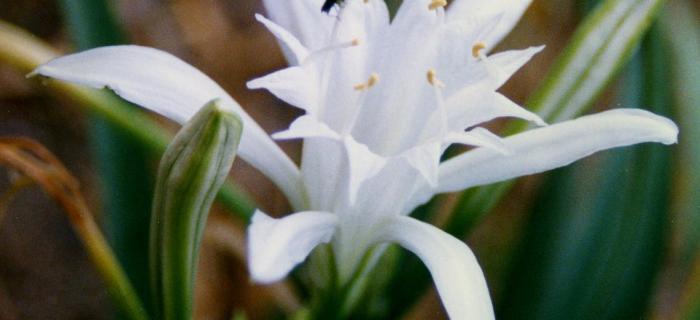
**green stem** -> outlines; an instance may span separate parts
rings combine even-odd
[[[90,219],[82,219],[84,220],[74,222],[73,225],[86,248],[92,262],[106,283],[108,290],[128,319],[137,320],[145,320],[149,318],[127,276],[121,268],[119,263],[96,224]]]

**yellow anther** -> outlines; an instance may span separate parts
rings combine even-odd
[[[360,91],[366,90],[374,86],[378,83],[380,79],[378,74],[376,73],[372,73],[366,83],[364,83],[358,84],[353,87],[355,90]]]
[[[436,71],[433,69],[429,69],[427,73],[427,79],[430,84],[437,87],[443,87],[444,85],[444,83],[437,78]]]
[[[367,88],[370,88],[377,84],[379,81],[379,75],[376,73],[372,73],[366,84],[367,84]]]
[[[436,10],[436,9],[445,7],[447,5],[447,1],[445,0],[432,0],[428,7],[430,11],[431,10]]]
[[[350,45],[351,43],[351,46],[356,46],[360,45],[360,40],[359,38],[355,38],[351,41]]]
[[[478,42],[474,44],[472,48],[472,54],[474,58],[479,58],[481,53],[481,51],[487,47],[485,43],[483,42]]]

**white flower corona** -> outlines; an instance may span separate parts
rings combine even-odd
[[[38,68],[34,73],[95,87],[109,87],[124,98],[182,123],[207,102],[217,97],[242,116],[245,126],[239,152],[242,158],[266,174],[285,194],[297,212],[278,220],[256,211],[248,235],[249,268],[253,279],[264,284],[282,279],[320,243],[331,243],[340,282],[348,281],[369,248],[381,243],[396,242],[416,254],[427,265],[449,316],[454,319],[494,319],[494,315],[486,282],[474,255],[464,243],[433,226],[407,216],[414,208],[438,193],[455,191],[561,167],[599,150],[645,142],[676,143],[678,129],[672,121],[641,110],[619,109],[547,126],[540,118],[495,91],[542,47],[490,54],[491,50],[516,23],[531,0],[455,0],[446,11],[444,0],[405,0],[392,22],[383,0],[347,0],[331,16],[321,12],[322,0],[264,0],[271,20],[256,16],[279,40],[291,67],[249,82],[249,88],[265,88],[281,99],[305,111],[288,129],[272,136],[278,139],[304,138],[301,168],[296,166],[230,96],[208,77],[179,59],[158,50],[134,46],[104,47],[56,59]],[[502,139],[478,125],[498,117],[515,117],[536,123],[542,127]],[[476,147],[441,164],[440,157],[447,146],[454,143]]]

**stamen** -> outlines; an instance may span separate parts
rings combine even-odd
[[[472,48],[472,54],[474,58],[483,58],[483,56],[482,51],[488,46],[483,42],[478,42],[474,44]]]
[[[309,54],[305,60],[305,61],[317,58],[317,57],[321,56],[325,53],[337,50],[340,50],[357,46],[361,44],[360,38],[354,38],[350,41],[344,42],[330,45],[320,49],[314,51]]]
[[[365,83],[361,83],[353,86],[354,90],[360,91],[355,106],[345,127],[342,133],[346,135],[351,133],[359,114],[364,102],[368,90],[379,83],[380,78],[378,74],[373,72]]]
[[[439,114],[442,127],[443,133],[447,133],[449,129],[448,126],[449,126],[447,112],[444,97],[442,92],[442,88],[444,88],[445,84],[437,78],[436,70],[430,68],[427,73],[427,79],[429,84],[433,86],[435,94],[437,107],[438,109],[437,111]]]
[[[447,1],[445,0],[432,0],[428,7],[428,9],[432,11],[437,9],[439,8],[443,8],[447,5]]]
[[[379,81],[379,75],[376,73],[372,73],[367,81],[368,82],[358,84],[353,87],[355,90],[360,91],[368,89],[376,85]]]
[[[367,87],[370,88],[377,84],[379,81],[379,75],[376,73],[372,73],[369,78],[367,82]]]
[[[437,78],[436,71],[433,69],[429,69],[427,73],[427,78],[429,83],[434,86],[439,87],[443,87],[445,86],[444,83]]]
[[[478,42],[473,45],[472,49],[472,53],[474,57],[482,62],[486,68],[487,72],[494,78],[497,79],[502,76],[503,71],[495,65],[489,60],[484,52],[487,46],[484,42]]]

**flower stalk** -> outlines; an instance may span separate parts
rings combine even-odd
[[[236,114],[221,107],[218,100],[213,100],[203,107],[178,133],[162,157],[157,178],[151,221],[151,278],[154,295],[156,319],[192,319],[194,281],[202,235],[210,208],[233,163],[242,131],[242,122]]]

